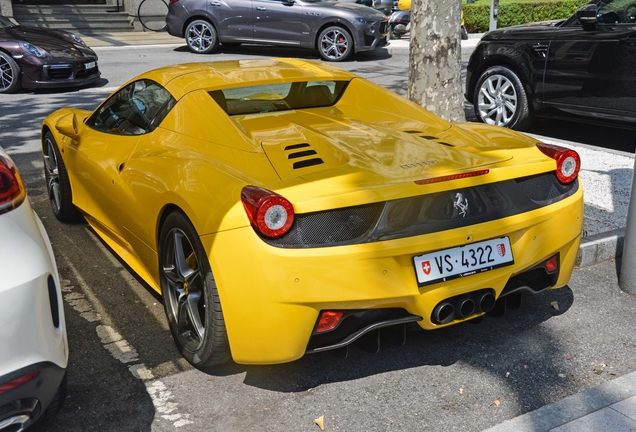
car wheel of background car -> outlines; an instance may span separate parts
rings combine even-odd
[[[165,310],[173,337],[183,356],[192,364],[198,367],[204,367],[224,363],[231,358],[226,330],[218,292],[207,255],[200,242],[198,234],[189,219],[182,212],[176,211],[168,215],[161,229],[160,240],[160,258],[161,288]]]
[[[195,20],[188,25],[185,34],[185,39],[188,47],[193,53],[206,54],[213,52],[217,47],[219,42],[218,41],[217,33],[213,25],[207,21],[203,20]]]
[[[399,39],[402,37],[402,33],[400,32],[396,32],[395,30],[395,26],[392,26],[390,29],[389,33],[391,36],[391,38]]]
[[[11,93],[17,91],[21,88],[21,70],[19,66],[10,55],[0,51],[0,93]]]
[[[354,48],[354,43],[352,38],[348,32],[342,28],[337,26],[332,26],[323,30],[320,34],[318,40],[318,46],[319,52],[322,58],[328,61],[344,61],[353,54]]]
[[[460,31],[461,40],[467,40],[469,38],[468,35],[466,28],[462,25]]]
[[[65,373],[58,389],[52,400],[46,410],[43,416],[41,416],[38,422],[45,421],[49,419],[58,413],[62,408],[64,404],[66,396],[67,388],[67,374]]]
[[[484,123],[506,127],[517,130],[525,130],[532,122],[532,116],[529,108],[527,95],[525,89],[517,75],[508,68],[501,66],[495,66],[484,71],[477,81],[473,96],[474,110],[476,117]]]
[[[624,23],[631,23],[636,22],[636,4],[630,4],[624,9],[623,13],[624,19]]]
[[[45,172],[45,178],[47,186],[47,190],[52,210],[57,219],[63,222],[75,222],[81,219],[81,214],[72,203],[72,193],[68,176],[65,166],[52,133],[50,131],[45,134],[43,145],[43,152]]]

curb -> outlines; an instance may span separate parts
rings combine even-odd
[[[636,371],[584,391],[509,420],[486,430],[483,432],[531,432],[552,430],[584,416],[615,404],[636,395]],[[611,426],[619,426],[616,424],[599,422],[591,425],[594,430],[611,430]]]
[[[576,267],[586,267],[611,260],[622,256],[625,229],[621,228],[587,237],[582,239],[576,261]]]

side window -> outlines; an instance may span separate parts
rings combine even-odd
[[[607,0],[599,4],[599,9],[597,17],[598,23],[600,25],[629,24],[636,22],[636,0]]]
[[[87,121],[88,126],[100,131],[120,135],[140,135],[152,131],[163,119],[175,103],[174,99],[168,91],[152,80],[139,80],[125,87],[110,97]]]

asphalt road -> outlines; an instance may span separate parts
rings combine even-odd
[[[324,415],[325,430],[368,431],[407,430],[478,431],[636,369],[636,299],[617,288],[615,262],[576,271],[568,287],[524,298],[522,307],[498,319],[487,317],[478,325],[465,324],[428,333],[411,326],[405,347],[384,346],[375,356],[353,347],[345,361],[326,353],[307,356],[296,362],[274,366],[247,366],[232,364],[204,371],[193,369],[177,353],[168,330],[160,298],[121,263],[85,224],[63,225],[52,216],[45,191],[39,149],[39,129],[43,116],[60,107],[70,105],[91,109],[116,87],[142,71],[161,65],[203,60],[176,47],[139,48],[99,50],[103,79],[97,86],[77,92],[40,91],[3,96],[0,106],[0,144],[11,153],[21,170],[33,205],[50,235],[63,282],[70,351],[68,398],[60,414],[32,431],[208,431],[319,431],[313,420]],[[343,66],[405,95],[408,59],[404,56],[378,53],[361,56]],[[257,54],[313,58],[305,52],[256,48],[243,49],[203,58],[254,58]],[[586,136],[594,144],[601,141],[633,146],[633,133],[593,127]],[[555,128],[562,134],[570,125]],[[571,134],[582,129],[574,124]]]

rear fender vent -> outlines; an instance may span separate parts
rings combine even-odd
[[[292,165],[294,169],[298,169],[318,165],[325,163],[320,157],[316,157],[317,153],[314,149],[312,149],[310,144],[306,143],[301,143],[299,144],[289,145],[284,148],[288,160],[295,160]]]

